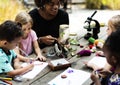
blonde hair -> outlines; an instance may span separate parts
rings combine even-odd
[[[116,15],[112,17],[109,21],[110,28],[111,28],[113,32],[114,32],[119,29],[120,29],[120,15]]]
[[[33,25],[33,21],[29,14],[25,12],[21,12],[18,14],[17,15],[15,19],[16,22],[22,24],[20,25],[24,25],[28,23],[28,22],[32,23],[30,24]]]

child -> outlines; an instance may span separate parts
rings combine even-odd
[[[116,30],[120,29],[120,15],[116,15],[111,18],[110,19],[108,22],[108,26],[107,33],[108,37],[112,32],[118,31]],[[99,67],[91,63],[89,63],[85,64],[89,67],[93,68],[93,70],[95,70],[99,69]],[[110,65],[106,63],[105,67],[100,69],[102,70],[102,69],[106,71],[110,71],[111,67]]]
[[[22,56],[26,56],[31,54],[32,52],[33,54],[33,48],[37,56],[37,60],[38,59],[42,61],[46,61],[46,58],[43,56],[42,56],[37,40],[38,39],[36,35],[36,34],[31,28],[33,24],[32,17],[31,19],[30,15],[25,12],[22,12],[20,13],[16,16],[15,21],[21,24],[22,24],[22,29],[24,33],[23,36],[22,40],[19,44],[19,48],[18,46],[19,49],[17,49],[17,54],[20,56],[18,57],[23,59],[23,61],[27,59],[26,58]]]
[[[15,67],[19,60],[18,59],[14,51],[13,50],[18,44],[22,38],[23,32],[20,26],[14,22],[12,21],[8,21],[10,20],[6,21],[0,25],[0,74],[4,74],[4,73],[8,75],[9,76],[13,77],[14,76],[22,74],[28,71],[32,70],[32,69],[34,65],[32,64],[28,64],[28,66],[22,68],[16,69],[16,67]]]
[[[114,66],[114,70],[113,73],[110,74],[106,76],[106,79],[103,79],[107,81],[104,81],[104,84],[101,84],[99,80],[98,75],[97,75],[93,72],[91,75],[91,79],[94,81],[95,85],[120,85],[120,29],[118,30],[115,32],[114,32],[109,36],[105,42],[104,47],[103,45],[103,50],[104,54],[106,57],[108,64],[110,64],[113,68]],[[99,70],[98,73],[100,73]]]

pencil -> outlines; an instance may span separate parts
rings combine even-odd
[[[0,79],[5,80],[11,81],[12,79],[12,78],[0,77]]]

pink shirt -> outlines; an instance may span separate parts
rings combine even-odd
[[[27,38],[26,39],[22,39],[21,42],[22,48],[21,49],[26,53],[21,52],[22,54],[22,55],[26,56],[25,53],[28,55],[32,53],[33,51],[33,42],[37,40],[38,39],[36,34],[35,31],[31,30],[30,33],[29,33]]]

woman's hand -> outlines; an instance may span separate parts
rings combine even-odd
[[[39,38],[39,42],[44,43],[47,45],[49,45],[53,44],[56,39],[57,41],[57,38],[55,38],[50,35],[42,37]]]

